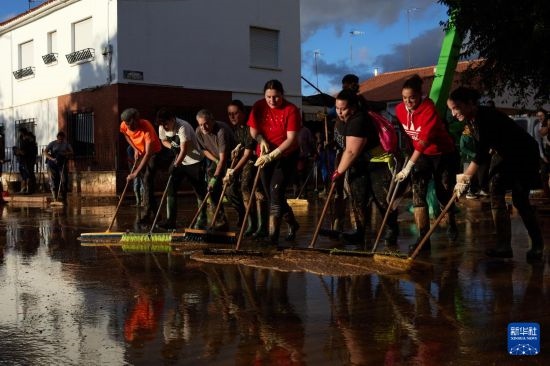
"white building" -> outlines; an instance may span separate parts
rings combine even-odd
[[[229,1],[199,0],[51,0],[0,24],[0,129],[4,130],[7,149],[16,144],[17,128],[24,126],[34,130],[40,146],[54,139],[58,130],[65,130],[79,157],[86,161],[88,169],[118,169],[113,156],[124,158],[125,143],[118,131],[120,112],[128,107],[138,107],[143,117],[153,121],[156,111],[162,106],[173,107],[177,113],[192,123],[198,109],[209,108],[221,120],[226,120],[226,105],[233,99],[241,99],[247,106],[263,96],[263,84],[269,79],[278,79],[284,84],[287,99],[301,106],[300,53],[300,23],[299,0],[233,0]]]

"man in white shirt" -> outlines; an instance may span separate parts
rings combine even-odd
[[[197,139],[194,129],[187,121],[177,118],[171,110],[162,107],[157,114],[157,122],[159,125],[159,137],[163,146],[169,149],[173,152],[175,157],[169,168],[169,172],[172,177],[167,190],[167,217],[165,221],[159,224],[160,227],[170,230],[176,229],[177,205],[177,190],[184,178],[187,178],[197,197],[198,205],[200,205],[206,194],[207,190],[207,186],[205,178],[204,155],[198,146]],[[205,208],[203,209],[194,228],[205,228],[207,224],[207,217]]]

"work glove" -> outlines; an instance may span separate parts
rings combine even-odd
[[[335,182],[345,174],[339,172],[337,168],[333,173],[331,177],[331,181],[334,182]]]
[[[260,156],[263,156],[270,152],[268,151],[270,150],[269,145],[265,140],[262,135],[257,135],[256,137],[256,141],[259,143],[260,147]]]
[[[177,156],[180,152],[180,145],[178,144],[174,141],[173,140],[170,144],[171,146],[170,150]]]
[[[405,180],[409,175],[415,163],[410,160],[409,160],[400,172],[396,174],[395,179],[394,177],[395,182],[401,182]]]
[[[239,143],[231,152],[231,160],[235,160],[238,156],[241,149],[241,143]]]
[[[210,178],[208,182],[208,191],[213,191],[215,188],[218,182],[218,177],[216,176],[214,176]]]
[[[229,184],[233,181],[234,175],[234,169],[228,168],[230,169],[227,169],[226,173],[223,179],[223,183],[225,184]]]
[[[257,167],[263,167],[274,160],[278,159],[281,155],[281,151],[277,148],[272,151],[272,152],[267,154],[263,154],[256,160],[255,165]]]
[[[456,184],[454,188],[454,192],[455,192],[458,198],[464,194],[468,189],[470,185],[471,177],[470,175],[462,174],[457,174],[456,177]]]

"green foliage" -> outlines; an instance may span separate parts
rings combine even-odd
[[[502,95],[503,91],[507,88],[514,98],[513,102],[520,104],[525,97],[530,96],[540,103],[548,101],[550,81],[550,58],[550,2],[546,0],[525,0],[519,1],[497,0],[490,1],[468,0],[438,0],[442,4],[448,6],[449,19],[453,19],[454,24],[464,40],[461,56],[468,59],[477,58],[484,60],[479,67],[472,68],[465,74],[466,82],[474,82],[480,80],[485,90],[490,90],[493,95]],[[448,21],[444,26],[450,26]]]

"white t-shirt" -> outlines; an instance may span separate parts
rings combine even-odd
[[[203,152],[199,149],[195,132],[191,125],[187,121],[177,118],[176,119],[174,131],[166,131],[163,126],[159,126],[159,137],[161,141],[173,138],[176,133],[179,138],[180,144],[181,146],[185,142],[189,142],[188,145],[187,153],[182,162],[182,165],[190,165],[195,164],[203,160],[204,156]]]

